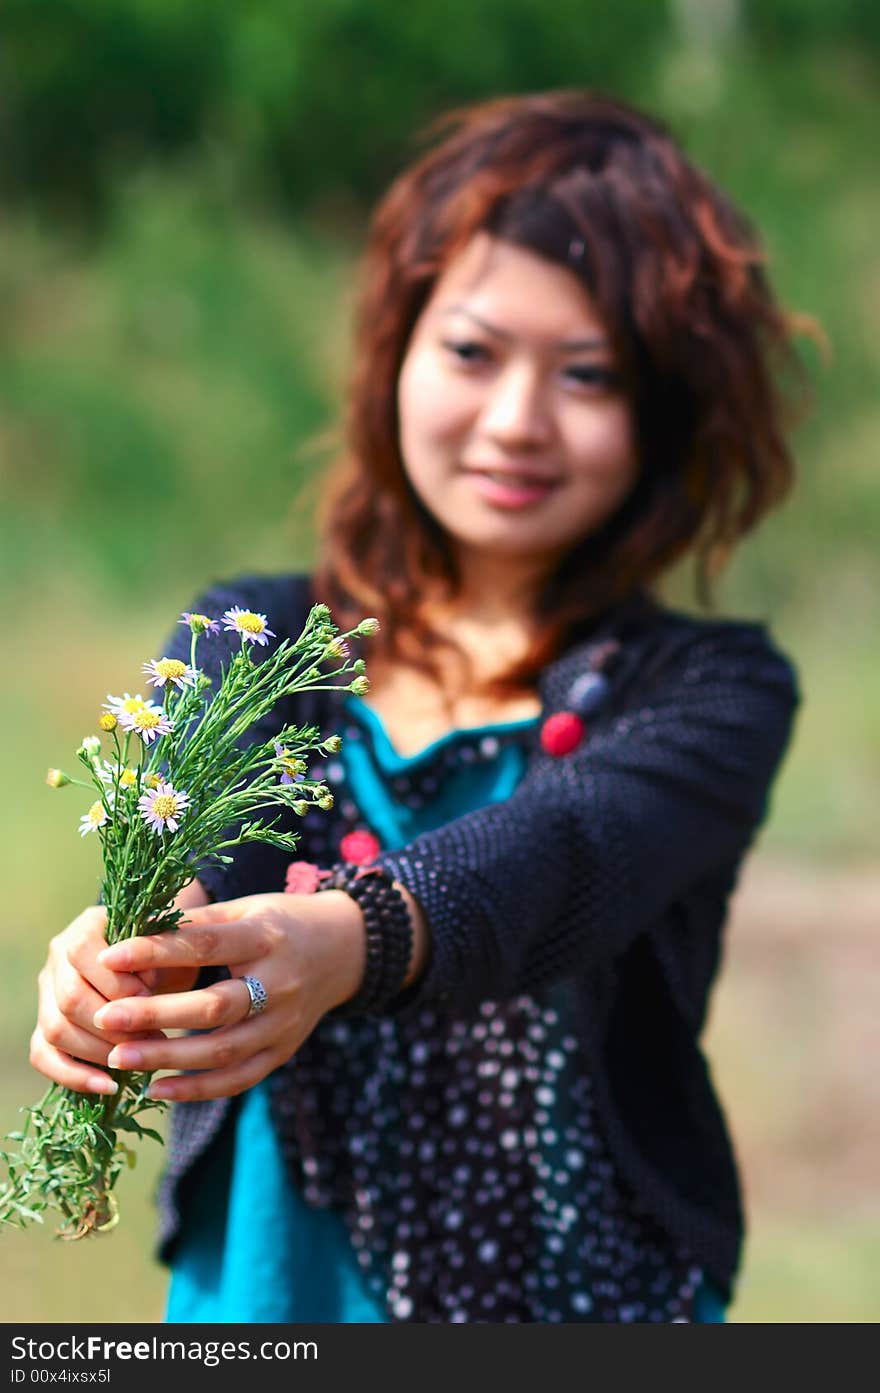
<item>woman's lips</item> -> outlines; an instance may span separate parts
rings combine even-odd
[[[525,474],[519,475],[514,472],[469,469],[467,473],[479,495],[489,503],[505,509],[518,509],[532,506],[543,501],[556,486],[556,480],[541,479]]]

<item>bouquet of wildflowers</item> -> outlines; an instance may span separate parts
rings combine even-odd
[[[221,620],[189,612],[180,619],[192,631],[189,662],[165,657],[143,665],[153,696],[109,697],[97,724],[110,745],[105,754],[100,736],[88,736],[76,752],[86,778],[51,769],[46,780],[54,788],[77,784],[97,795],[79,822],[82,836],[94,833],[101,843],[103,866],[101,897],[107,911],[106,942],[175,928],[183,914],[172,903],[200,866],[229,863],[231,848],[258,840],[292,851],[299,837],[278,827],[286,808],[303,817],[311,803],[328,810],[333,798],[325,784],[305,777],[311,752],[336,753],[341,741],[335,734],[321,742],[318,728],[286,726],[265,743],[242,738],[283,699],[301,691],[334,688],[364,694],[368,688],[363,659],[352,661],[346,640],[375,633],[378,621],[368,619],[341,635],[325,605],[313,605],[301,635],[254,661],[255,647],[266,648],[274,637],[266,616],[235,606],[221,616],[224,629],[241,635],[241,647],[221,668],[217,689],[198,666],[198,645],[220,631]],[[145,1112],[167,1106],[146,1096],[151,1074],[111,1070],[118,1091],[110,1096],[82,1094],[53,1083],[40,1103],[26,1110],[26,1125],[7,1139],[19,1143],[17,1155],[1,1152],[8,1178],[0,1188],[0,1223],[24,1227],[52,1207],[62,1215],[60,1234],[73,1238],[111,1227],[119,1216],[113,1188],[123,1167],[135,1163],[130,1141],[147,1135],[161,1142],[160,1134],[143,1122]]]

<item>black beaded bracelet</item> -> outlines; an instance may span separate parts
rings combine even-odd
[[[341,889],[357,902],[363,913],[366,936],[366,965],[361,985],[355,996],[328,1014],[336,1019],[359,1015],[377,1015],[401,990],[409,969],[413,944],[413,926],[408,908],[390,873],[380,867],[364,867],[351,863],[338,863],[321,879],[320,890]]]

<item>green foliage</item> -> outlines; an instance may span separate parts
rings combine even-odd
[[[145,1136],[161,1141],[160,1134],[139,1121],[145,1111],[162,1110],[167,1105],[144,1096],[150,1075],[140,1074],[116,1075],[121,1089],[109,1102],[52,1086],[38,1105],[25,1109],[27,1121],[22,1131],[9,1134],[7,1139],[18,1143],[17,1153],[0,1152],[8,1177],[0,1192],[0,1225],[19,1228],[42,1222],[46,1211],[57,1210],[62,1216],[58,1234],[65,1239],[77,1239],[94,1232],[106,1232],[118,1223],[119,1212],[114,1189],[123,1166],[133,1167],[135,1155],[117,1135],[120,1130],[139,1138]],[[121,1108],[124,1116],[115,1116]]]
[[[438,112],[456,104],[502,93],[571,85],[596,86],[643,99],[657,62],[682,33],[724,33],[781,53],[831,44],[880,55],[880,9],[861,0],[744,0],[741,6],[661,4],[654,0],[558,0],[550,12],[539,0],[432,0],[411,7],[389,0],[330,0],[311,5],[272,0],[72,0],[6,0],[0,16],[0,121],[5,135],[0,185],[7,195],[34,196],[64,215],[94,221],[107,211],[117,179],[140,165],[192,156],[212,163],[243,192],[262,190],[297,211],[330,200],[354,201],[362,210],[386,184],[418,131]],[[692,67],[688,81],[699,86],[700,74]]]
[[[57,567],[87,568],[98,583],[124,586],[133,597],[173,583],[176,597],[230,565],[230,542],[281,558],[311,544],[295,500],[325,459],[304,449],[327,419],[341,339],[340,255],[332,239],[302,235],[293,240],[283,225],[230,210],[194,175],[188,180],[137,179],[122,186],[99,254],[24,218],[0,226],[0,445],[4,458],[4,545],[0,552],[0,575],[37,578],[49,556]]]
[[[0,118],[6,135],[2,180],[6,191],[36,189],[57,208],[91,214],[99,208],[114,174],[147,153],[169,154],[197,138],[223,86],[223,7],[199,0],[176,4],[160,0],[49,0],[7,0],[0,21]]]
[[[748,26],[760,43],[773,45],[789,53],[793,45],[810,46],[842,41],[855,45],[866,45],[872,47],[876,57],[880,48],[880,9],[870,0],[836,0],[830,5],[827,0],[743,0]]]
[[[668,25],[664,8],[650,0],[620,0],[613,6],[574,0],[557,0],[551,15],[538,0],[444,0],[444,4],[399,5],[395,0],[328,0],[311,6],[275,0],[233,0],[221,6],[206,0],[41,0],[7,0],[0,23],[0,116],[10,154],[1,176],[7,193],[32,192],[60,211],[93,218],[104,211],[116,178],[148,158],[172,159],[196,149],[234,175],[242,188],[268,187],[290,206],[300,209],[336,188],[360,202],[371,199],[391,176],[414,131],[446,105],[508,91],[572,84],[637,84]]]

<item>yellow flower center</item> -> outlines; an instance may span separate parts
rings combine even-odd
[[[241,629],[249,633],[258,634],[262,633],[265,627],[265,622],[261,617],[253,612],[245,611],[237,616],[235,621],[237,626]]]
[[[162,781],[159,775],[153,774],[148,774],[145,781],[148,787],[152,789],[156,789]]]
[[[122,701],[120,705],[121,710],[129,714],[134,714],[138,712],[143,708],[145,704],[142,698],[138,697],[131,697]]]
[[[121,787],[130,787],[134,785],[137,778],[136,773],[133,769],[125,768],[120,775],[118,782]]]
[[[164,658],[155,663],[155,670],[158,675],[166,679],[173,679],[181,677],[186,673],[186,664],[179,660]]]
[[[106,732],[110,732],[114,730],[118,724],[116,716],[110,712],[105,712],[100,717],[98,722],[99,728]]]
[[[135,718],[135,725],[137,729],[154,729],[160,724],[163,718],[163,712],[158,709],[150,709],[144,706],[137,710],[133,713]]]
[[[153,800],[152,807],[152,811],[156,817],[165,820],[174,816],[177,809],[177,800],[175,796],[171,794],[160,794]]]
[[[98,826],[102,824],[106,817],[104,806],[101,801],[96,801],[89,810],[87,815],[90,823],[94,826]]]

